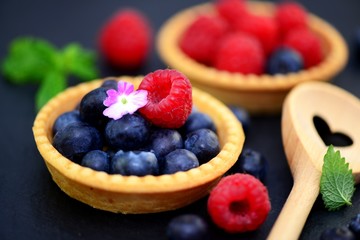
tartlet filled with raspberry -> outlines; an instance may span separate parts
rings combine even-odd
[[[252,113],[279,113],[284,99],[289,90],[297,84],[308,81],[329,81],[344,68],[348,58],[348,51],[345,41],[339,32],[330,24],[313,14],[296,2],[288,1],[274,3],[245,0],[218,0],[188,8],[176,14],[165,23],[159,32],[157,39],[157,46],[160,57],[168,66],[181,71],[188,76],[194,86],[203,89],[229,105],[237,105],[244,107]]]
[[[95,208],[113,212],[128,213],[143,213],[160,212],[180,208],[204,197],[223,175],[236,161],[242,149],[244,141],[244,132],[238,120],[224,104],[210,95],[192,86],[186,76],[175,70],[167,69],[154,71],[143,77],[130,77],[110,78],[84,83],[66,90],[48,102],[39,112],[34,122],[33,131],[37,147],[45,162],[48,169],[57,185],[68,195]],[[195,122],[198,116],[209,121]]]

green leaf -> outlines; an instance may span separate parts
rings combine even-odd
[[[34,83],[38,83],[42,81],[48,73],[48,72],[53,71],[55,65],[58,60],[58,56],[56,50],[53,45],[44,40],[27,37],[24,37],[15,39],[11,42],[8,55],[4,60],[1,67],[2,72],[7,79],[11,82],[17,84]]]
[[[330,145],[324,157],[324,161],[322,169],[322,173],[320,181],[320,191],[326,208],[331,211],[337,210],[341,207],[345,205],[351,205],[351,199],[355,190],[355,182],[354,177],[350,168],[349,170],[349,164],[345,162],[345,158],[341,157],[339,150],[335,152],[334,147]]]
[[[95,62],[96,58],[96,54],[92,51],[87,50],[82,48],[79,44],[73,43],[66,46],[62,52],[63,58],[64,63],[66,71],[85,81],[93,80],[98,77],[98,73]]]
[[[53,97],[65,89],[67,85],[65,74],[55,71],[48,73],[42,82],[36,94],[36,109],[39,110],[43,106]]]

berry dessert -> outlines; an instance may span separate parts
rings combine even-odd
[[[160,56],[166,65],[179,70],[189,78],[194,86],[205,90],[218,98],[228,105],[242,106],[252,114],[281,113],[282,104],[285,97],[290,90],[299,83],[307,81],[329,81],[344,68],[349,54],[345,40],[335,28],[306,9],[299,3],[295,2],[283,1],[275,3],[263,1],[235,0],[215,0],[183,10],[171,17],[160,29],[157,39],[157,48]],[[199,22],[209,21],[209,25],[196,27],[197,36],[192,36],[192,40],[185,40]],[[227,28],[220,31],[220,22],[227,24]],[[202,51],[203,60],[195,56],[198,52]],[[211,50],[203,50],[211,44]],[[203,36],[208,32],[208,38]],[[186,42],[186,49],[182,46]]]
[[[264,73],[274,74],[273,72],[268,72],[265,66],[276,49],[284,45],[304,58],[304,66],[299,64],[296,72],[306,68],[312,67],[320,63],[323,58],[323,49],[319,38],[309,29],[308,20],[308,13],[306,9],[299,4],[294,2],[283,2],[275,6],[274,12],[270,15],[262,15],[249,10],[246,1],[242,0],[219,0],[214,3],[215,14],[199,15],[185,30],[180,39],[179,44],[180,49],[191,58],[200,63],[215,67],[216,69],[245,74],[253,74],[260,75]],[[276,71],[276,74],[286,74],[287,72]],[[307,31],[300,33],[293,34],[300,30]],[[248,36],[252,37],[251,41]]]
[[[208,191],[214,184],[236,161],[235,156],[240,153],[244,140],[244,133],[237,119],[226,106],[206,93],[192,87],[188,79],[178,71],[167,69],[154,71],[143,77],[133,78],[127,77],[106,79],[82,84],[68,89],[50,101],[39,113],[34,123],[33,131],[37,145],[54,180],[64,192],[76,199],[96,208],[114,212],[129,213],[145,213],[165,211],[182,207],[205,196]],[[196,123],[206,118],[205,124]],[[188,118],[197,111],[197,117]],[[191,111],[194,103],[196,110]],[[204,144],[210,148],[203,148]],[[53,125],[57,122],[56,129]]]
[[[115,67],[132,69],[137,68],[144,63],[150,49],[152,41],[152,30],[149,21],[143,13],[135,9],[122,9],[117,12],[104,24],[99,33],[99,45],[100,51],[105,58]]]
[[[199,129],[188,128],[184,140],[177,128],[182,127],[187,121],[192,109],[192,89],[189,80],[178,71],[168,69],[166,70],[158,70],[145,76],[136,91],[131,83],[119,81],[116,89],[105,87],[114,84],[109,80],[85,95],[80,101],[79,120],[73,123],[65,124],[62,128],[58,127],[54,137],[54,147],[63,155],[74,161],[92,169],[104,171],[110,174],[135,175],[137,176],[171,174],[181,171],[187,171],[209,161],[221,151],[218,137],[214,131],[215,125],[210,117],[202,112],[203,117],[208,119],[208,127],[204,125]],[[102,151],[100,156],[98,151],[110,149],[115,154],[110,158],[102,155],[108,155]],[[55,122],[58,122],[76,110],[61,115]],[[95,154],[93,150],[98,150]]]
[[[214,223],[221,228],[230,233],[238,233],[256,230],[266,219],[271,207],[267,189],[258,179],[248,174],[242,174],[238,173],[236,174],[227,176],[222,179],[211,192],[208,201],[208,211]]]

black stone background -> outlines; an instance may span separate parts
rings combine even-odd
[[[285,157],[281,138],[280,115],[270,116],[253,116],[250,130],[245,143],[245,147],[250,147],[259,151],[267,157],[270,166],[266,182],[272,203],[272,209],[265,223],[256,231],[245,234],[230,235],[225,233],[212,224],[206,210],[206,198],[191,205],[175,211],[154,214],[136,215],[127,215],[115,214],[93,209],[84,204],[72,199],[62,192],[52,180],[35,145],[31,129],[36,113],[34,109],[34,98],[37,86],[15,86],[8,83],[1,75],[0,84],[0,164],[0,239],[6,240],[21,239],[137,239],[166,239],[165,230],[170,219],[180,214],[187,213],[199,214],[209,223],[211,239],[265,239],[281,209],[292,186],[292,179]],[[77,42],[88,48],[97,50],[96,41],[98,31],[107,18],[118,9],[128,6],[137,8],[145,13],[151,21],[155,34],[163,22],[176,12],[192,5],[204,2],[199,0],[166,1],[162,0],[145,1],[135,0],[130,1],[110,0],[99,1],[95,0],[79,1],[66,0],[58,1],[34,0],[30,1],[20,0],[0,0],[0,58],[4,59],[10,41],[16,37],[28,35],[46,39],[60,48],[70,42]],[[301,0],[300,2],[309,10],[335,26],[345,38],[350,48],[350,57],[347,66],[338,76],[333,79],[333,83],[346,89],[360,97],[360,53],[355,51],[353,40],[355,29],[360,27],[360,0],[319,0],[315,1]],[[353,205],[336,212],[329,212],[324,208],[321,198],[316,201],[302,233],[301,239],[318,239],[324,229],[346,224],[354,215],[360,212],[360,193],[358,188],[353,198]],[[151,54],[145,66],[132,74],[144,74],[167,66],[162,63],[153,47]],[[113,75],[121,75],[126,73],[109,67],[100,57],[98,63],[102,77]],[[70,79],[71,84],[77,84],[76,80]]]

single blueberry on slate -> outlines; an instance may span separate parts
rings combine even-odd
[[[104,81],[100,87],[108,89],[112,89],[117,90],[118,88],[118,81],[115,79],[108,79]]]
[[[70,124],[61,130],[56,133],[53,139],[53,144],[56,149],[64,156],[78,163],[79,163],[84,155],[91,150],[95,150],[102,149],[103,143],[100,132],[95,128],[86,123],[80,122],[75,122]]]
[[[184,142],[185,149],[186,149],[194,153],[198,159],[200,163],[200,164],[204,163],[208,161],[217,155],[220,151],[220,146],[218,138],[216,134],[212,131],[208,129],[200,129],[187,134],[187,135]]]
[[[82,99],[80,103],[80,109],[79,107],[81,121],[82,120],[99,129],[102,130],[110,119],[106,116],[103,115],[103,111],[107,108],[106,107],[103,103],[107,96],[106,91],[108,90],[105,88],[96,88],[85,95]]]
[[[144,119],[141,115],[135,113],[133,114],[126,114],[121,118],[117,120],[112,120],[106,125],[105,132],[105,137],[106,141],[111,148],[121,150],[137,150],[144,146],[148,141],[150,133],[150,125],[148,121]]]
[[[303,60],[300,54],[296,51],[290,48],[286,47],[281,47],[273,52],[270,56],[268,60],[266,68],[267,72],[268,73],[272,75],[277,74],[286,74],[292,72],[297,72],[303,69],[304,67]]]
[[[153,175],[158,175],[159,169],[158,161],[154,153],[150,152],[140,151],[131,151],[125,152],[120,149],[113,157],[111,161],[111,172],[114,174],[119,174],[127,176],[134,175],[138,176]]]
[[[167,227],[167,232],[166,232],[168,240],[202,240],[207,239],[208,235],[208,227],[205,221],[200,217],[194,214],[185,214],[176,217],[171,220]]]
[[[150,137],[149,145],[146,149],[152,150],[156,156],[159,160],[164,158],[167,154],[173,151],[173,150],[183,148],[183,140],[180,134],[177,130],[171,129],[155,129],[152,133]]]
[[[229,174],[240,173],[246,173],[252,175],[257,178],[263,182],[265,181],[268,165],[268,163],[264,156],[259,152],[252,149],[244,149],[240,155],[237,161],[234,165],[228,172]]]
[[[81,165],[85,167],[88,167],[95,170],[99,171],[103,171],[109,173],[110,171],[110,160],[109,155],[105,152],[101,150],[94,150],[85,154],[83,158],[82,157]]]
[[[184,125],[182,126],[181,130],[183,133],[185,135],[193,131],[203,128],[209,129],[215,132],[216,132],[216,127],[213,121],[210,117],[210,116],[204,113],[198,112],[192,112],[189,116]]]
[[[76,122],[81,122],[80,115],[78,110],[74,110],[72,111],[66,112],[60,115],[55,121],[53,127],[53,135],[55,135],[58,131],[62,129],[71,123]]]
[[[176,149],[165,156],[165,158],[162,164],[161,174],[171,174],[180,171],[186,171],[188,170],[199,166],[199,162],[196,156],[191,152],[185,149]]]
[[[236,117],[240,123],[241,123],[245,134],[247,134],[249,130],[251,122],[250,114],[249,113],[245,108],[237,106],[231,105],[229,107],[230,109]]]
[[[356,240],[356,238],[355,236],[350,229],[344,226],[340,227],[330,228],[322,232],[321,237],[320,235],[320,240]]]
[[[360,214],[357,214],[356,216],[352,218],[349,224],[349,228],[355,235],[359,240],[360,238]]]

